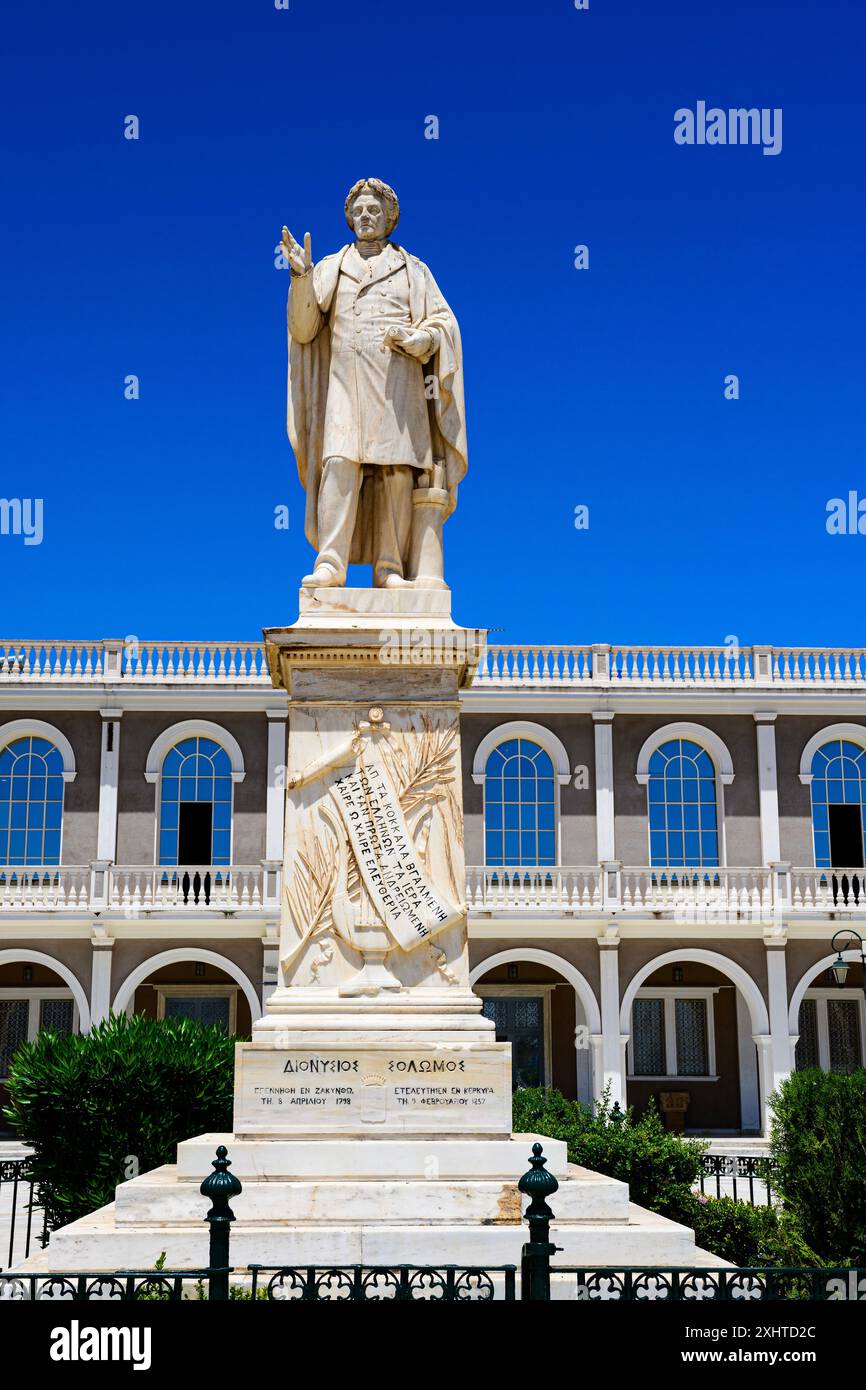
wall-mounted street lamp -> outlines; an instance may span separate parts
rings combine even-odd
[[[840,988],[844,987],[850,967],[849,963],[842,956],[843,946],[837,946],[837,940],[841,937],[846,937],[851,941],[856,940],[859,946],[861,961],[864,967],[863,984],[864,997],[866,994],[866,950],[864,950],[864,940],[856,931],[846,928],[836,932],[831,940],[831,949],[837,950],[837,960],[831,965],[830,970],[836,984]]]

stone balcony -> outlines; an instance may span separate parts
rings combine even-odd
[[[142,866],[116,865],[98,862],[85,866],[0,866],[0,913],[45,912],[114,913],[134,917],[180,912],[225,914],[246,913],[279,913],[281,866],[278,862],[264,861],[258,865]]]
[[[700,690],[859,691],[866,689],[866,648],[743,646],[528,645],[487,645],[483,650],[473,683],[474,690],[579,690],[606,689]],[[110,685],[116,687],[270,686],[263,643],[245,641],[162,641],[129,639],[69,640],[0,639],[0,685]]]
[[[665,916],[684,924],[747,921],[767,922],[799,916],[866,912],[866,881],[863,869],[834,869],[796,868],[783,863],[770,866],[668,869],[611,862],[596,866],[504,867],[467,867],[467,903],[471,914],[508,915],[516,914]]]
[[[609,915],[664,916],[684,924],[741,921],[763,922],[809,916],[866,915],[866,880],[863,869],[814,869],[778,864],[771,866],[667,869],[611,863],[592,866],[467,866],[466,903],[472,916],[596,917]],[[225,915],[249,913],[273,917],[279,913],[282,866],[274,860],[254,865],[144,866],[97,863],[81,866],[0,866],[0,913],[108,913],[136,918],[182,913]]]

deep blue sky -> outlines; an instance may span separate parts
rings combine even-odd
[[[44,498],[44,543],[0,535],[3,630],[13,636],[247,637],[296,617],[298,579],[310,566],[300,485],[285,433],[285,272],[274,269],[273,249],[285,220],[297,236],[310,229],[317,259],[346,240],[342,200],[355,178],[376,174],[396,187],[404,209],[397,239],[429,263],[463,327],[471,468],[445,536],[457,620],[499,630],[494,640],[697,642],[862,643],[866,536],[828,536],[826,500],[866,486],[864,460],[863,71],[866,25],[861,1],[593,0],[585,13],[566,0],[291,1],[287,12],[264,0],[90,4],[45,0],[4,15],[0,125],[5,212],[0,230],[3,275],[2,496]],[[783,107],[783,152],[774,158],[753,147],[678,147],[672,113],[701,99],[718,106]],[[573,269],[575,244],[590,245],[590,271]],[[724,400],[725,374],[740,375],[741,399]],[[290,532],[273,528],[274,507],[289,504]],[[124,400],[126,374],[140,376],[141,400]],[[590,531],[574,530],[575,505],[590,506]],[[123,139],[125,115],[140,116],[140,140]],[[426,115],[440,117],[440,140],[424,139]]]

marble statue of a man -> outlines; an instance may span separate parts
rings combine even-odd
[[[289,345],[288,432],[306,495],[305,533],[318,553],[313,573],[302,580],[303,586],[344,586],[348,563],[372,564],[376,587],[398,587],[411,582],[405,576],[411,536],[413,487],[423,486],[447,490],[446,516],[453,510],[467,463],[461,339],[457,322],[426,265],[389,239],[400,216],[395,191],[378,179],[363,179],[352,186],[345,203],[345,216],[356,240],[313,265],[309,233],[302,247],[284,227],[282,245],[292,273],[287,312]]]

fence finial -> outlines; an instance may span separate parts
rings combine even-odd
[[[531,1198],[525,1214],[530,1230],[530,1240],[523,1246],[521,1272],[522,1298],[531,1301],[550,1301],[550,1257],[559,1249],[549,1240],[549,1223],[555,1216],[545,1200],[559,1189],[558,1181],[545,1167],[547,1160],[543,1155],[542,1145],[537,1142],[532,1145],[531,1167],[518,1182],[518,1190]]]
[[[226,1146],[220,1145],[216,1151],[216,1159],[212,1161],[213,1172],[206,1177],[200,1187],[202,1195],[211,1199],[212,1205],[204,1219],[209,1223],[209,1300],[227,1301],[229,1297],[229,1256],[230,1224],[236,1219],[228,1200],[242,1193],[242,1185],[239,1179],[228,1171],[231,1164],[228,1158]]]

